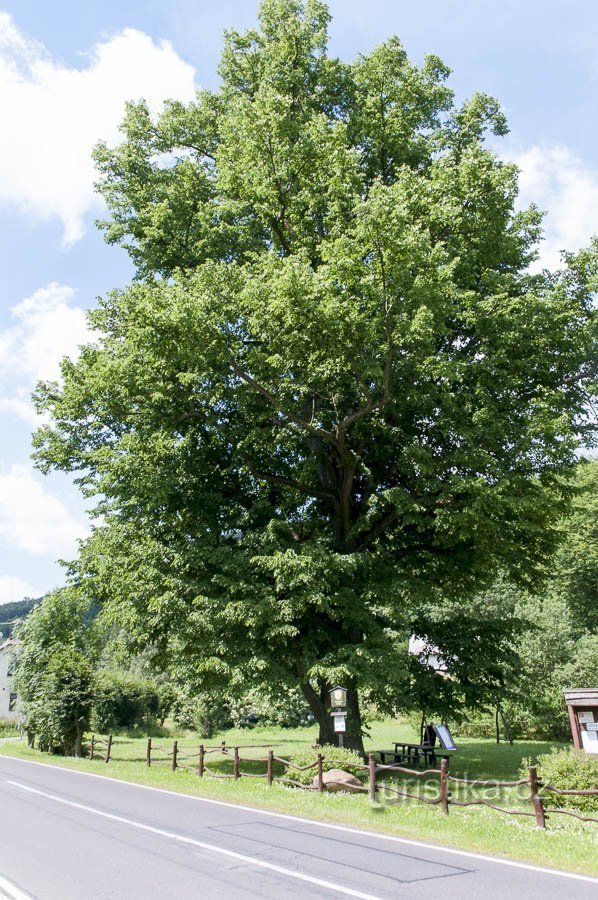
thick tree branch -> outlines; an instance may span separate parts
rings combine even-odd
[[[318,428],[291,411],[284,408],[281,404],[279,399],[275,394],[260,383],[240,366],[234,358],[230,358],[231,367],[236,374],[257,391],[269,400],[270,403],[287,419],[310,434],[325,440],[336,448],[340,449],[338,438],[334,433],[324,429]]]
[[[338,500],[333,494],[320,490],[309,485],[302,484],[294,479],[288,477],[262,472],[254,468],[250,461],[245,459],[247,465],[252,475],[258,479],[266,481],[270,483],[284,485],[310,496],[331,501],[333,504],[338,505]]]
[[[391,509],[368,530],[358,543],[357,546],[361,549],[366,547],[382,534],[396,521],[397,513],[395,509]]]

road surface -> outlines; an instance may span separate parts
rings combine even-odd
[[[194,898],[241,900],[252,898],[381,898],[440,898],[448,900],[507,898],[533,900],[598,898],[598,879],[560,874],[537,868],[337,826],[329,826],[289,816],[157,790],[0,755],[0,897],[46,900],[190,900]]]

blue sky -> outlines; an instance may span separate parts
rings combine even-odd
[[[89,526],[81,499],[65,475],[42,476],[30,466],[30,433],[36,422],[28,397],[37,378],[53,377],[61,354],[73,355],[85,336],[84,310],[94,304],[96,296],[129,280],[132,271],[123,251],[105,246],[92,224],[103,208],[94,193],[89,150],[99,137],[114,142],[125,99],[145,96],[154,110],[169,96],[191,99],[195,86],[215,87],[223,28],[245,28],[256,22],[257,0],[126,0],[82,3],[78,0],[0,0],[0,486],[0,603],[42,593],[64,581],[57,558],[69,559]],[[453,70],[451,85],[460,99],[479,89],[500,98],[512,130],[495,151],[521,165],[521,204],[535,200],[547,213],[543,263],[556,266],[561,249],[577,249],[597,231],[598,187],[598,4],[593,0],[501,0],[394,0],[332,0],[331,51],[347,59],[368,51],[387,36],[398,33],[412,59],[420,62],[428,51],[439,55]]]

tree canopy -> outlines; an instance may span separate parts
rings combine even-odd
[[[201,91],[190,105],[172,102],[154,119],[143,102],[129,105],[119,147],[98,146],[99,189],[107,201],[106,239],[127,249],[138,271],[133,284],[102,299],[89,318],[96,337],[75,362],[63,362],[63,382],[39,387],[37,404],[51,420],[36,435],[38,465],[75,472],[85,493],[96,496],[103,521],[83,549],[75,572],[141,642],[152,641],[166,658],[192,660],[199,680],[207,686],[241,677],[300,684],[320,724],[321,740],[332,741],[325,702],[327,686],[339,680],[350,688],[351,743],[361,746],[357,688],[386,704],[407,688],[399,652],[423,604],[468,598],[501,570],[525,585],[534,580],[556,543],[555,519],[567,498],[560,476],[572,466],[586,422],[591,296],[596,284],[596,247],[567,258],[562,272],[529,275],[542,227],[538,210],[514,211],[518,171],[485,148],[485,134],[507,132],[498,102],[480,93],[458,107],[447,84],[449,69],[434,55],[414,66],[395,37],[349,64],[327,54],[328,9],[320,0],[263,0],[257,31],[226,33],[217,92]]]
[[[92,700],[92,665],[99,652],[101,631],[96,620],[90,616],[89,602],[73,587],[46,594],[43,600],[14,631],[20,643],[17,652],[15,681],[26,727],[31,738],[37,736],[40,749],[48,751],[59,749],[65,754],[80,756],[83,734],[89,723]]]

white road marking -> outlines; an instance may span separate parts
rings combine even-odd
[[[161,829],[121,816],[103,811],[91,806],[64,799],[58,796],[8,779],[8,784],[28,792],[77,809],[182,843],[223,855],[253,866],[264,868],[276,872],[285,876],[310,883],[344,895],[365,900],[381,900],[381,898],[339,884],[302,873],[288,868],[195,839]],[[15,895],[15,900],[25,900],[24,895]]]
[[[530,864],[479,853],[461,850],[431,843],[382,833],[373,830],[363,829],[282,813],[238,803],[234,803],[151,786],[125,780],[112,776],[84,772],[64,766],[24,759],[19,757],[0,754],[0,760],[5,759],[30,765],[43,767],[85,777],[101,779],[139,789],[165,794],[171,797],[183,797],[196,802],[216,805],[239,810],[243,810],[275,818],[372,838],[454,855],[549,875],[598,884],[598,878]]]
[[[0,875],[0,897],[8,898],[8,900],[32,900],[31,896],[23,891],[7,879]]]

